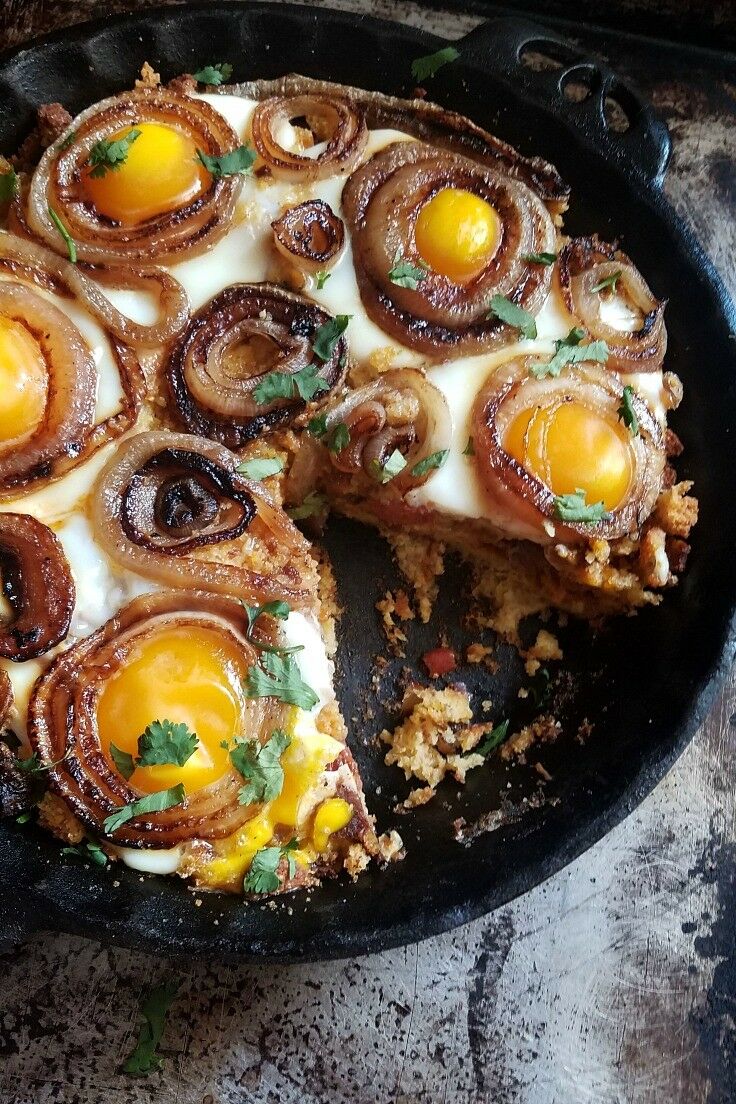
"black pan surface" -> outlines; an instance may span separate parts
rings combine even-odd
[[[556,683],[552,699],[566,735],[542,756],[553,778],[540,797],[539,778],[531,769],[507,769],[500,761],[474,772],[461,793],[448,783],[435,801],[399,822],[390,809],[407,791],[395,768],[386,768],[372,738],[392,715],[369,688],[373,657],[386,649],[372,605],[397,576],[380,537],[355,523],[334,519],[327,537],[346,614],[341,631],[338,689],[370,800],[382,829],[397,823],[408,849],[406,861],[366,873],[356,884],[338,882],[269,907],[219,895],[195,895],[175,878],[143,877],[119,865],[108,871],[60,857],[58,845],[31,826],[0,825],[0,941],[9,944],[36,929],[66,930],[169,955],[192,954],[231,960],[331,958],[378,950],[425,937],[464,923],[526,891],[587,849],[636,806],[675,761],[705,716],[734,652],[736,593],[736,477],[732,433],[736,416],[736,317],[719,278],[686,228],[679,223],[660,190],[670,146],[666,131],[637,96],[610,73],[540,28],[514,19],[487,22],[458,44],[463,56],[430,81],[431,98],[468,115],[527,154],[539,154],[554,162],[574,190],[567,230],[621,238],[658,296],[668,298],[669,364],[684,380],[687,400],[672,424],[687,446],[679,473],[695,480],[702,510],[687,574],[661,607],[612,623],[598,635],[574,625],[564,633],[567,676]],[[411,94],[410,61],[443,45],[439,39],[393,23],[299,6],[230,3],[167,8],[81,27],[50,37],[0,62],[0,148],[10,153],[32,124],[35,105],[58,99],[73,112],[130,84],[146,59],[166,78],[224,58],[234,64],[234,80],[277,76],[289,71],[402,95]],[[478,699],[492,698],[495,713],[521,721],[531,714],[530,699],[518,699],[518,687],[529,682],[514,651],[500,645],[498,673],[472,667],[462,672]],[[445,630],[456,645],[468,639],[461,628],[467,576],[459,562],[450,560],[431,625],[409,629],[408,661],[415,661]],[[452,821],[461,816],[469,822],[502,805],[503,825],[462,847],[452,839]],[[562,62],[561,70],[536,72],[519,62],[521,49],[538,42]],[[612,93],[629,116],[630,129],[622,135],[606,127],[602,100]],[[561,92],[561,80],[582,77],[593,92],[584,103],[571,103]],[[384,699],[389,701],[403,663],[396,660],[384,680]],[[581,747],[574,734],[585,717],[595,722],[593,733]]]

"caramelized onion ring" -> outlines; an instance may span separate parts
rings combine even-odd
[[[242,676],[259,655],[245,635],[246,623],[242,606],[236,601],[195,592],[147,595],[130,603],[98,631],[59,656],[36,684],[29,708],[29,733],[32,746],[46,764],[56,763],[48,772],[50,786],[93,833],[104,835],[104,820],[118,809],[141,796],[115,768],[102,750],[96,717],[98,700],[107,680],[118,672],[135,645],[172,627],[203,626],[222,635],[242,653]],[[184,802],[161,812],[143,814],[120,827],[111,837],[116,844],[141,848],[167,848],[190,839],[213,839],[230,835],[260,811],[259,804],[239,805],[238,794],[243,778],[231,767],[220,780],[187,796]],[[265,742],[284,717],[284,707],[271,697],[243,700],[244,722],[242,737]]]
[[[18,662],[34,659],[44,654],[66,637],[75,605],[75,588],[69,565],[60,543],[51,529],[30,515],[0,512],[0,573],[3,594],[13,610],[12,620],[0,626],[0,657]]]
[[[284,599],[294,608],[310,604],[304,581],[313,568],[307,543],[287,516],[271,501],[261,486],[236,473],[237,458],[216,443],[189,435],[156,431],[135,435],[123,442],[101,473],[92,495],[91,516],[96,538],[112,561],[170,587],[190,587],[233,596],[252,604]],[[213,556],[212,545],[243,538],[236,555]],[[270,574],[241,564],[243,558],[248,563],[269,564]],[[210,551],[209,559],[202,556],[202,549]]]
[[[290,208],[278,219],[271,223],[276,247],[286,258],[304,271],[311,273],[327,270],[334,265],[344,247],[344,224],[324,200],[314,199]]]
[[[433,469],[420,476],[412,475],[412,468],[419,462],[436,452],[449,448],[452,435],[451,417],[444,396],[420,371],[413,369],[397,369],[382,374],[379,378],[349,394],[329,410],[326,421],[328,433],[340,424],[347,425],[351,439],[344,449],[329,454],[333,465],[342,473],[366,475],[374,485],[379,471],[395,450],[401,452],[407,462],[405,468],[385,486],[388,493],[403,492],[426,481]]]
[[[3,725],[9,713],[13,703],[13,696],[12,685],[9,677],[4,669],[0,668],[0,726]]]
[[[125,92],[97,103],[78,115],[67,132],[68,144],[61,140],[47,149],[33,175],[28,199],[27,218],[31,231],[57,252],[65,252],[66,246],[49,214],[49,206],[57,213],[75,243],[79,260],[95,265],[128,266],[167,264],[205,252],[224,235],[229,226],[243,179],[239,174],[214,178],[206,192],[181,207],[127,227],[97,213],[83,195],[80,182],[93,146],[128,126],[152,121],[185,132],[204,153],[218,157],[237,147],[239,139],[226,120],[205,101],[162,89]]]
[[[466,355],[493,349],[518,339],[518,331],[495,317],[487,318],[490,296],[501,294],[532,314],[538,313],[549,290],[552,276],[550,266],[531,264],[523,258],[528,254],[554,250],[556,236],[551,216],[538,196],[527,185],[465,158],[416,142],[397,142],[386,147],[352,174],[343,191],[343,210],[352,235],[352,246],[361,298],[371,319],[398,341],[429,356]],[[477,275],[461,284],[430,270],[414,288],[396,286],[388,277],[397,255],[426,269],[415,245],[415,224],[421,208],[440,191],[448,187],[468,190],[492,205],[500,217],[501,233],[497,250]]]
[[[667,346],[667,334],[664,322],[665,302],[657,300],[628,256],[614,245],[602,242],[596,237],[572,239],[560,252],[558,268],[564,299],[569,311],[579,319],[593,338],[605,340],[609,348],[608,369],[621,373],[661,370]],[[623,331],[604,322],[601,317],[601,294],[592,290],[601,282],[616,275],[625,298],[641,313],[643,320],[639,330]]]
[[[594,523],[560,522],[555,513],[555,496],[545,484],[505,451],[502,443],[508,426],[522,410],[560,403],[572,399],[606,415],[612,421],[616,422],[623,395],[623,386],[618,378],[597,365],[585,364],[564,368],[559,376],[537,379],[529,374],[530,360],[524,358],[513,362],[492,375],[477,396],[472,415],[472,428],[476,469],[495,509],[496,524],[509,536],[525,538],[543,544],[553,541],[578,541],[582,538],[616,538],[635,531],[651,513],[660,490],[665,461],[665,454],[662,430],[645,402],[633,395],[632,402],[639,425],[639,433],[631,438],[633,476],[631,485],[622,503],[609,513],[609,517]]]
[[[292,97],[273,97],[262,101],[255,110],[252,121],[252,135],[254,146],[275,178],[290,181],[312,181],[351,171],[358,161],[366,144],[368,132],[363,113],[340,97],[315,94],[305,94]],[[310,127],[319,137],[328,135],[324,149],[314,158],[284,149],[275,137],[278,127],[288,125],[292,119],[305,117]]]
[[[318,329],[330,320],[330,316],[310,300],[267,283],[231,285],[218,294],[194,316],[186,333],[169,358],[166,377],[182,423],[188,430],[235,448],[271,429],[291,422],[305,407],[305,401],[298,397],[257,404],[252,392],[270,371],[295,374],[312,362],[311,343]],[[241,374],[237,361],[237,347],[255,338],[267,339],[278,356],[265,369],[249,375]],[[320,364],[318,375],[332,391],[343,378],[347,364],[347,342],[342,335],[336,343],[329,360]],[[324,391],[314,397],[320,402],[329,392]]]

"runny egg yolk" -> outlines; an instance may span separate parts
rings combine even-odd
[[[139,737],[153,720],[183,723],[198,736],[198,747],[183,766],[172,764],[136,767],[129,781],[134,788],[150,793],[183,783],[188,795],[214,782],[228,770],[228,750],[220,745],[225,741],[231,742],[240,731],[242,700],[239,691],[239,659],[236,647],[225,643],[220,634],[200,626],[163,630],[133,649],[120,671],[108,680],[100,696],[97,709],[97,723],[102,748],[114,768],[110,743],[137,757]]]
[[[39,344],[23,325],[12,319],[0,316],[0,442],[11,441],[32,433],[42,420],[47,401],[48,383],[47,367]]]
[[[205,192],[211,181],[210,175],[198,159],[195,144],[190,137],[170,126],[156,123],[140,123],[116,132],[106,139],[111,142],[127,137],[134,128],[141,133],[128,147],[125,160],[96,177],[89,168],[84,172],[83,185],[86,197],[98,213],[124,225],[134,225],[190,203]]]
[[[473,193],[463,189],[445,188],[436,194],[420,209],[415,226],[415,243],[422,260],[434,271],[456,282],[467,280],[479,272],[492,257],[498,245],[501,228],[499,216],[493,206]]]
[[[626,430],[583,404],[573,400],[520,412],[512,421],[505,435],[504,449],[556,495],[571,494],[578,490],[584,491],[586,502],[590,504],[602,501],[608,510],[615,509],[626,495],[632,478],[632,459],[630,443]]]

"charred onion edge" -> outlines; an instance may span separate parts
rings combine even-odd
[[[29,736],[33,748],[45,764],[55,764],[48,772],[50,786],[89,829],[104,836],[104,819],[141,796],[115,768],[102,751],[96,721],[97,700],[103,684],[125,660],[126,651],[147,634],[175,625],[197,625],[229,635],[243,654],[243,678],[248,666],[256,661],[258,652],[245,636],[247,624],[242,605],[235,600],[194,591],[146,595],[133,601],[92,635],[57,657],[35,685],[29,708]],[[119,828],[109,837],[115,844],[138,848],[168,848],[191,839],[215,839],[230,835],[260,811],[260,804],[240,805],[237,799],[242,777],[231,767],[221,779],[187,796],[183,802],[164,811],[140,815]],[[244,699],[245,714],[256,721],[242,735],[265,741],[283,717],[284,707],[271,698]],[[274,630],[267,626],[260,630],[268,641],[275,640]]]
[[[25,217],[32,232],[58,253],[67,249],[49,214],[49,206],[58,214],[75,243],[79,260],[92,264],[118,266],[173,263],[185,254],[188,259],[208,249],[225,234],[231,222],[236,200],[242,187],[241,174],[214,178],[206,192],[182,207],[126,227],[96,213],[81,192],[81,174],[95,143],[126,127],[150,121],[171,125],[191,136],[196,147],[213,156],[220,156],[237,147],[239,138],[225,119],[205,101],[158,88],[122,93],[96,103],[75,118],[67,133],[74,136],[68,146],[59,141],[46,150],[32,176]]]
[[[2,726],[7,718],[13,703],[13,693],[11,681],[6,671],[0,667],[0,726]]]
[[[474,444],[474,462],[480,479],[491,498],[500,496],[506,506],[522,506],[522,519],[537,531],[543,543],[590,538],[612,539],[635,531],[651,513],[659,493],[665,461],[664,441],[662,429],[645,402],[635,395],[631,400],[639,425],[639,433],[630,439],[634,454],[634,471],[632,485],[623,504],[610,512],[610,519],[587,524],[560,521],[555,514],[555,494],[502,448],[498,419],[502,406],[528,388],[541,395],[568,391],[590,401],[594,407],[592,388],[601,391],[611,400],[614,418],[623,395],[623,386],[616,376],[597,365],[583,364],[564,368],[559,376],[538,380],[529,374],[530,358],[519,358],[492,375],[477,395],[472,414],[472,429]],[[545,521],[554,524],[553,535],[543,528]]]
[[[279,599],[289,602],[291,608],[309,608],[313,604],[305,584],[305,577],[312,566],[308,544],[288,517],[269,497],[260,483],[250,481],[236,472],[238,458],[217,443],[190,435],[158,430],[130,436],[120,444],[101,473],[91,495],[90,514],[95,537],[108,556],[117,564],[170,587],[194,586],[204,591],[233,596],[254,605]],[[277,574],[267,575],[232,562],[205,559],[200,555],[180,556],[136,542],[126,534],[122,516],[124,498],[131,481],[155,456],[168,450],[180,450],[184,457],[196,453],[221,469],[224,487],[229,481],[241,502],[247,495],[257,508],[248,526],[247,538],[240,554],[247,556],[259,541],[271,558],[276,549],[289,551],[288,560]],[[225,539],[218,534],[209,541],[197,540],[199,547]]]
[[[334,265],[343,249],[345,238],[343,221],[335,214],[327,203],[320,199],[313,199],[289,208],[276,220],[271,223],[276,247],[285,257],[304,271],[311,273],[328,270]],[[316,225],[325,238],[327,247],[321,250],[312,247],[312,228]]]
[[[657,300],[629,257],[613,243],[606,243],[594,236],[573,239],[564,246],[559,255],[558,268],[562,292],[567,309],[581,321],[593,338],[606,340],[609,352],[606,367],[620,373],[656,371],[661,370],[667,346],[667,334],[664,322],[665,301]],[[637,332],[620,331],[601,321],[599,311],[600,297],[593,289],[601,280],[620,272],[619,283],[625,287],[635,305],[643,315],[643,325]]]
[[[275,178],[291,181],[313,181],[337,174],[347,174],[358,162],[366,145],[368,133],[363,110],[346,99],[332,92],[328,94],[307,92],[284,96],[274,96],[261,100],[252,117],[251,129],[254,147]],[[303,116],[308,118],[318,116],[332,123],[332,132],[322,152],[315,157],[309,157],[283,148],[274,137],[274,123],[288,123],[293,118]]]
[[[66,637],[75,605],[75,586],[69,565],[60,542],[50,528],[30,515],[14,513],[0,513],[0,569],[4,593],[13,610],[13,618],[0,626],[0,657],[17,663],[41,657]],[[3,688],[0,684],[0,704],[3,696]]]
[[[311,343],[319,327],[330,321],[331,316],[311,300],[269,283],[233,284],[224,289],[194,315],[186,332],[171,354],[166,367],[168,386],[182,424],[191,432],[217,441],[231,448],[237,448],[264,433],[291,422],[306,407],[306,402],[299,397],[260,406],[250,398],[250,393],[269,371],[242,380],[243,404],[254,413],[240,417],[220,414],[213,408],[217,400],[216,386],[213,381],[213,407],[206,407],[194,398],[187,383],[187,375],[196,370],[195,362],[206,370],[212,345],[226,346],[228,331],[233,330],[238,337],[247,331],[248,320],[259,333],[270,327],[276,341],[279,327],[283,329],[284,337],[292,342],[296,339]],[[335,344],[331,357],[327,362],[320,362],[319,376],[334,390],[341,383],[347,369],[347,342],[343,334]],[[328,390],[314,397],[320,403],[329,395]],[[288,362],[282,366],[276,365],[276,370],[288,370]]]

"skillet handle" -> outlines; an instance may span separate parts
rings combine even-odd
[[[671,152],[671,142],[667,127],[656,115],[646,99],[605,65],[583,54],[568,40],[541,26],[525,20],[511,17],[490,20],[475,28],[458,43],[463,61],[500,74],[532,98],[552,108],[569,126],[581,131],[593,146],[628,172],[643,177],[647,183],[659,187],[662,183]],[[607,117],[607,106],[622,124],[629,123],[626,129],[615,128]]]

